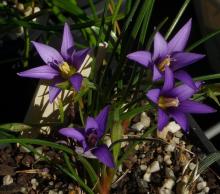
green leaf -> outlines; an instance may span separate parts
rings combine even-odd
[[[70,88],[70,84],[69,81],[63,81],[65,82],[61,82],[57,84],[56,85],[56,86],[63,90],[69,89]]]
[[[166,41],[167,40],[171,34],[177,24],[184,12],[190,2],[190,0],[185,0],[185,1],[178,13],[172,24],[168,30],[165,36]]]
[[[214,153],[209,154],[205,159],[204,159],[199,163],[198,174],[200,174],[204,172],[207,168],[215,162],[219,160],[220,160],[220,152],[216,152]]]
[[[211,74],[213,75],[209,75],[201,76],[193,78],[194,81],[204,81],[216,79],[220,79],[220,74]]]
[[[79,155],[78,154],[77,158],[82,164],[84,167],[84,168],[87,172],[94,186],[98,183],[99,179],[99,178],[96,173],[94,169],[88,161],[83,157]]]
[[[132,109],[127,111],[126,113],[122,113],[120,116],[120,120],[130,119],[134,117],[138,114],[148,110],[151,108],[151,105],[149,104],[139,107],[133,108]]]
[[[5,123],[7,124],[2,124],[0,125],[0,129],[2,129],[14,132],[19,132],[32,129],[32,127],[28,125],[21,123]]]
[[[123,134],[123,129],[121,123],[122,122],[115,122],[113,126],[111,136],[112,142],[114,142],[122,138]],[[117,164],[118,158],[120,152],[121,146],[120,142],[119,144],[115,145],[113,148],[113,155],[115,163]]]
[[[186,51],[190,51],[197,47],[208,40],[212,38],[220,33],[220,29],[214,32],[210,33],[201,39],[197,41],[186,49]]]
[[[220,103],[217,97],[218,96],[220,96],[220,92],[216,92],[210,89],[208,89],[207,94],[208,96],[216,102],[216,105],[217,103],[219,107],[220,105]]]
[[[60,122],[63,123],[64,123],[64,109],[63,104],[61,99],[58,99],[58,104],[60,116]]]
[[[117,19],[117,15],[119,11],[122,4],[123,0],[118,0],[117,3],[117,4],[114,10],[113,14],[112,23],[114,24]]]

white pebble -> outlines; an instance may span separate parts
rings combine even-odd
[[[140,165],[140,169],[143,171],[146,171],[147,170],[147,166],[145,165]]]
[[[208,184],[204,181],[197,184],[197,190],[200,191],[206,187],[207,185]]]
[[[162,188],[159,190],[159,194],[172,194],[172,191],[168,189],[164,188]]]
[[[141,115],[141,120],[140,121],[144,126],[146,128],[150,126],[150,120],[151,122],[150,117],[148,117],[148,116],[144,111]]]
[[[63,194],[63,191],[59,191],[58,194]]]
[[[170,160],[171,156],[169,155],[165,155],[164,157],[164,161],[167,165],[171,165],[172,163],[171,158]]]
[[[181,129],[180,125],[178,124],[174,121],[171,122],[166,126],[171,133],[175,133]]]
[[[163,157],[160,155],[158,155],[157,158],[158,162],[161,163],[163,162]]]
[[[147,172],[146,172],[143,177],[144,180],[148,182],[150,182],[151,173]]]
[[[179,144],[180,143],[180,139],[176,137],[173,137],[171,141],[174,143]]]
[[[152,162],[149,168],[149,171],[152,173],[156,172],[160,170],[160,166],[158,161],[154,161],[153,164]]]
[[[177,179],[176,178],[174,172],[171,168],[166,168],[165,173],[167,178]]]
[[[59,194],[57,192],[53,190],[49,190],[48,194]]]
[[[173,179],[169,178],[170,179],[166,179],[164,182],[164,183],[162,187],[168,189],[168,190],[172,190],[173,186],[175,185],[175,181]]]
[[[11,175],[7,175],[3,177],[3,185],[9,185],[13,183],[13,179]]]
[[[144,125],[140,122],[138,122],[134,124],[130,127],[135,130],[140,131],[144,128]]]
[[[195,163],[191,162],[189,165],[189,169],[192,171],[195,169],[196,165]]]
[[[204,190],[205,193],[209,193],[209,189],[210,191],[209,187],[205,187]]]
[[[168,144],[165,148],[165,151],[168,152],[173,152],[174,151],[176,146],[172,144]]]
[[[181,131],[177,131],[174,135],[178,138],[182,138],[183,134]]]

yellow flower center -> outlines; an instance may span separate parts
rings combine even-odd
[[[64,63],[60,64],[59,68],[61,72],[61,76],[65,79],[67,79],[73,75],[75,72],[76,74],[76,69],[74,67],[70,66],[69,65],[67,62],[62,62]]]
[[[172,58],[171,60],[170,56],[167,57],[161,61],[158,65],[159,70],[162,72],[166,71],[165,70],[165,67],[168,66],[172,65],[171,64]]]
[[[179,102],[178,98],[169,98],[161,96],[159,99],[158,105],[160,105],[158,106],[164,109],[171,107],[177,107],[179,106]]]

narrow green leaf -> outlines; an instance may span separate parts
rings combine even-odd
[[[194,81],[204,81],[216,79],[220,79],[220,74],[211,74],[213,75],[209,75],[201,76],[193,78]]]
[[[149,104],[139,107],[134,108],[125,113],[122,113],[120,116],[120,120],[130,119],[134,117],[138,114],[148,110],[152,107],[150,106],[152,105]]]
[[[214,100],[217,105],[220,106],[220,103],[217,97],[218,96],[220,96],[220,92],[216,92],[210,89],[208,89],[207,94],[210,98]]]
[[[98,13],[96,12],[96,8],[94,4],[93,0],[87,0],[87,1],[89,4],[93,15],[94,19],[98,19]]]
[[[58,104],[60,116],[60,122],[63,123],[64,123],[64,109],[63,104],[61,99],[58,99]]]
[[[198,174],[200,174],[204,172],[207,168],[215,162],[219,160],[220,160],[220,152],[215,152],[217,153],[212,153],[210,154],[204,159],[199,163]]]
[[[83,156],[78,155],[77,158],[82,164],[84,167],[84,168],[87,172],[92,182],[93,186],[94,186],[98,183],[99,179],[99,178],[96,173],[94,169],[91,165],[86,159],[87,158],[81,157]]]
[[[118,0],[114,11],[113,14],[112,21],[113,25],[117,19],[117,16],[123,1],[124,0]]]
[[[219,34],[220,34],[220,29],[216,31],[211,33],[210,33],[201,39],[197,41],[186,49],[186,51],[190,51],[197,47],[208,40]]]
[[[2,124],[0,125],[0,129],[2,129],[14,132],[19,132],[32,129],[32,127],[28,125],[21,123],[8,123],[6,124]]]
[[[123,134],[123,129],[121,123],[122,122],[115,122],[112,129],[111,136],[112,142],[114,142],[122,138]],[[113,155],[115,163],[117,164],[118,158],[120,152],[121,146],[120,142],[119,144],[115,145],[113,148]]]
[[[166,41],[167,40],[171,34],[177,24],[184,12],[190,2],[190,0],[185,0],[185,1],[178,13],[172,24],[168,30],[165,36]]]

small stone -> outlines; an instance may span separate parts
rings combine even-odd
[[[164,188],[162,188],[159,190],[159,194],[172,194],[172,191],[168,189]]]
[[[171,178],[175,180],[176,178],[174,172],[171,168],[166,168],[165,173],[167,178]]]
[[[147,167],[146,165],[142,164],[141,166],[140,164],[140,168],[142,171],[146,171]]]
[[[182,138],[183,136],[183,134],[180,130],[176,132],[175,133],[174,135],[178,138]]]
[[[53,190],[49,190],[48,194],[57,194],[57,192]]]
[[[49,183],[50,186],[53,186],[54,184],[53,180],[52,182],[51,180]]]
[[[157,158],[158,162],[161,163],[163,162],[163,157],[160,155],[158,155]]]
[[[32,180],[31,178],[32,189],[36,190],[36,189],[39,184],[35,178],[33,178]]]
[[[27,193],[27,189],[25,187],[21,187],[20,192],[23,193]]]
[[[148,117],[148,116],[144,111],[141,115],[141,120],[140,121],[144,126],[146,128],[150,126],[150,120],[151,122],[150,117]]]
[[[3,185],[9,185],[13,183],[13,179],[11,175],[7,175],[3,177]]]
[[[166,179],[164,182],[164,183],[162,187],[168,189],[168,190],[172,190],[173,186],[175,185],[175,181],[173,179],[169,178],[170,179]]]
[[[42,155],[43,151],[42,147],[37,147],[36,149],[35,147],[35,151],[38,153],[34,154],[34,156],[35,160],[39,160],[40,159],[40,155]]]
[[[158,161],[154,161],[153,164],[152,162],[149,168],[149,171],[152,173],[156,172],[160,170],[160,166]]]
[[[17,4],[17,8],[19,11],[23,11],[24,9],[24,4],[20,3]]]
[[[198,193],[195,194],[206,194],[204,193],[206,192],[202,191]]]
[[[204,189],[207,185],[208,184],[204,181],[197,184],[197,190],[200,191]]]
[[[138,143],[135,147],[136,152],[138,149],[139,151],[139,147]]]
[[[195,163],[191,162],[189,165],[189,169],[192,171],[195,169],[196,165]]]
[[[165,148],[165,151],[168,152],[173,152],[174,151],[176,146],[172,144],[168,144]]]
[[[112,142],[110,137],[109,136],[105,136],[104,139],[105,144],[109,147],[110,146]]]
[[[59,191],[58,194],[63,194],[63,191]]]
[[[143,177],[143,181],[144,180],[148,182],[150,182],[151,173],[147,172],[146,172]]]
[[[135,130],[140,131],[144,128],[144,125],[140,122],[138,122],[134,124],[130,127]]]
[[[170,122],[167,126],[167,127],[169,130],[169,132],[173,133],[173,134],[180,130],[181,128],[179,124],[178,124],[174,121]]]
[[[170,160],[171,156],[169,155],[165,155],[164,157],[164,161],[167,165],[171,165],[172,163],[171,158]]]
[[[179,144],[180,143],[180,139],[176,137],[173,137],[171,141],[172,142],[176,144]]]
[[[210,188],[209,187],[205,187],[204,190],[205,193],[209,193]]]

